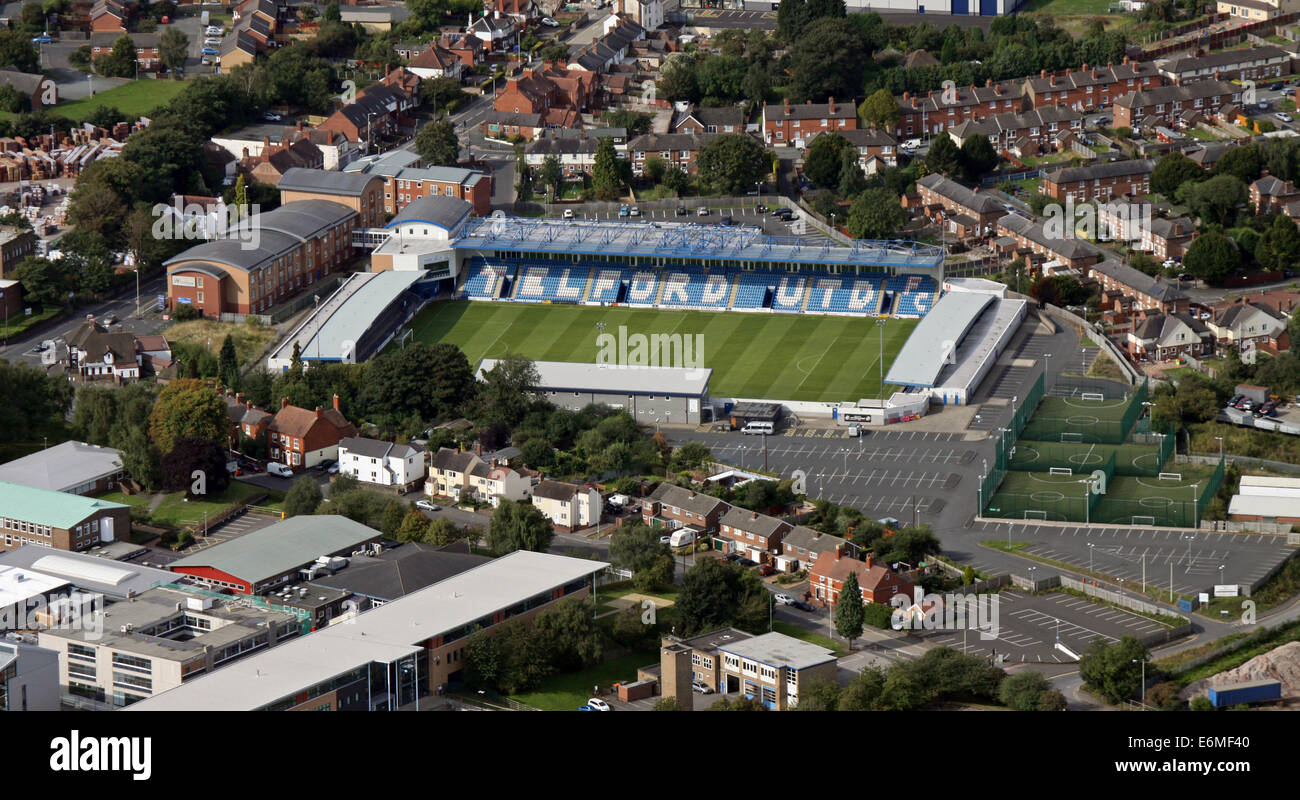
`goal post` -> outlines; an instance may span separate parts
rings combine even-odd
[[[1046,521],[1047,517],[1047,511],[1031,510],[1026,510],[1022,512],[1025,520],[1041,520]]]
[[[1060,439],[1062,443],[1083,443],[1083,437],[1082,433],[1072,432],[1062,432],[1060,435]]]
[[[1181,473],[1163,472],[1158,473],[1158,480],[1169,480],[1181,482],[1182,481],[1182,477]]]
[[[1054,475],[1072,475],[1074,474],[1072,469],[1067,467],[1049,467],[1049,474]]]
[[[1084,392],[1080,396],[1083,401],[1095,401],[1100,402],[1106,399],[1104,394],[1099,393]]]
[[[1155,516],[1132,516],[1132,525],[1144,525],[1155,526]]]

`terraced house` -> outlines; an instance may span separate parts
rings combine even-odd
[[[995,151],[1006,152],[1021,158],[1036,155],[1041,152],[1054,152],[1068,146],[1070,140],[1083,131],[1083,116],[1079,111],[1063,106],[1046,106],[1019,113],[1003,113],[977,120],[965,121],[949,129],[948,134],[959,147],[975,134],[982,134],[988,138]]]
[[[837,103],[833,97],[824,104],[807,103],[792,105],[787,99],[782,105],[765,105],[763,109],[762,126],[764,140],[767,144],[781,146],[792,144],[798,146],[805,144],[817,133],[857,129],[858,123],[856,108],[853,103]]]
[[[1113,106],[1113,121],[1116,128],[1127,127],[1136,130],[1143,127],[1173,126],[1185,112],[1189,111],[1206,116],[1217,116],[1226,105],[1240,105],[1242,87],[1219,80],[1204,80],[1181,86],[1166,86],[1127,93],[1115,99]]]
[[[1046,174],[1042,184],[1042,193],[1062,203],[1068,200],[1079,202],[1090,200],[1105,201],[1115,198],[1143,196],[1149,192],[1149,181],[1156,162],[1149,159],[1136,159],[1131,160],[1097,163],[1085,166],[1063,168]]]
[[[1080,69],[1054,73],[1042,70],[1037,78],[1032,78],[1025,82],[1025,92],[1033,107],[1063,105],[1081,112],[1110,106],[1114,99],[1124,94],[1165,85],[1165,80],[1153,65],[1129,60],[1127,55],[1119,66],[1091,67],[1084,63]]]
[[[928,92],[924,97],[904,92],[899,100],[900,118],[893,133],[898,138],[936,135],[963,122],[982,119],[1001,113],[1022,112],[1031,107],[1023,85],[1017,82],[994,83],[990,80],[982,87],[957,87],[952,94],[946,96],[944,90]]]
[[[929,219],[941,222],[947,232],[964,239],[985,236],[994,230],[999,219],[1006,215],[1006,209],[990,195],[968,187],[934,172],[918,180],[916,184],[922,210]]]
[[[648,525],[658,524],[671,529],[689,526],[704,532],[717,530],[722,515],[730,508],[729,504],[715,497],[668,483],[661,483],[642,505],[643,522]]]
[[[721,547],[729,552],[737,552],[750,559],[762,563],[772,562],[781,552],[782,537],[793,528],[790,524],[778,519],[739,507],[731,507],[719,520],[717,537]]]

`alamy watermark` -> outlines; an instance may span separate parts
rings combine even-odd
[[[1064,204],[1055,203],[1044,206],[1043,215],[1046,219],[1043,225],[1044,236],[1049,240],[1079,239],[1101,241],[1140,241],[1151,231],[1152,219],[1150,204],[1115,201],[1103,204],[1087,203],[1076,204],[1073,198],[1068,198]]]
[[[999,598],[997,594],[924,594],[921,588],[917,587],[912,598],[905,594],[895,595],[890,602],[894,609],[891,618],[891,627],[895,630],[976,630],[982,640],[993,640],[998,638],[1000,631]]]
[[[105,600],[103,594],[74,592],[68,595],[56,597],[50,600],[43,596],[32,597],[0,609],[0,631],[60,630],[84,633],[85,641],[98,641],[103,638]]]
[[[635,333],[629,334],[626,326],[620,325],[617,330],[617,335],[601,331],[596,340],[598,351],[596,363],[602,366],[632,369],[639,368],[668,367],[691,370],[687,377],[694,377],[704,370],[704,334],[657,333],[653,334]]]
[[[182,204],[178,196],[172,205],[158,203],[151,209],[154,220],[151,232],[157,240],[216,240],[238,241],[242,250],[254,250],[260,247],[260,204],[225,204],[223,200],[211,207],[196,203]]]

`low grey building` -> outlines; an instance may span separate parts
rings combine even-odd
[[[708,385],[713,371],[709,368],[644,367],[570,362],[536,361],[535,366],[540,378],[536,389],[556,406],[576,410],[591,404],[602,404],[627,411],[638,423],[656,423],[697,424],[702,421],[702,409],[708,406]],[[497,364],[497,359],[483,359],[476,376],[480,379]]]
[[[58,653],[52,650],[12,640],[0,640],[0,711],[60,711],[59,663]]]
[[[83,495],[93,495],[108,491],[116,487],[117,482],[126,476],[119,449],[73,441],[67,441],[0,465],[0,480],[37,488]]]

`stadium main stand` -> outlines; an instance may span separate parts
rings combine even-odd
[[[726,310],[772,310],[777,312],[914,316],[925,316],[939,295],[936,282],[927,276],[872,274],[835,275],[823,272],[792,273],[770,270],[725,270],[688,266],[658,269],[636,268],[614,262],[588,261],[573,263],[526,259],[471,259],[459,296],[468,299],[509,299],[525,302],[576,303]]]

